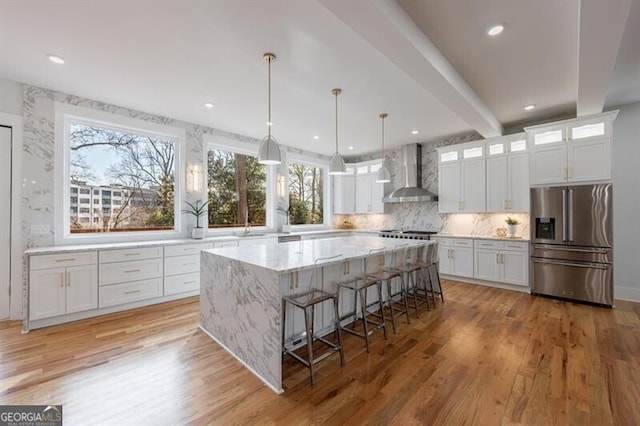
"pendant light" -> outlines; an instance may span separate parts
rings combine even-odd
[[[271,134],[271,128],[272,124],[271,119],[271,63],[276,60],[276,56],[272,53],[264,53],[263,58],[268,64],[268,82],[269,80],[268,89],[268,120],[267,124],[268,128],[268,134],[262,141],[259,148],[258,161],[261,164],[272,165],[281,163],[281,158],[280,149],[277,141]]]
[[[338,148],[338,100],[338,96],[341,92],[341,89],[337,88],[332,89],[332,93],[335,97],[336,129],[335,144],[336,142],[336,151],[332,156],[329,163],[329,175],[339,175],[346,174],[346,168],[345,163],[342,157],[339,153]]]
[[[390,182],[390,174],[388,170],[384,164],[385,157],[384,156],[384,119],[389,115],[386,113],[382,113],[378,116],[382,119],[382,137],[381,160],[381,167],[378,171],[376,175],[376,183],[386,183]]]

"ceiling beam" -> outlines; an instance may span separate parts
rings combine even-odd
[[[581,0],[580,5],[578,48],[578,72],[577,113],[578,117],[602,112],[609,85],[625,30],[626,23],[632,0]]]
[[[453,113],[484,137],[498,136],[502,134],[502,125],[475,92],[419,28],[397,1],[365,1],[319,0],[320,3],[415,81]]]

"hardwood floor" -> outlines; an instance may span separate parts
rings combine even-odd
[[[391,333],[385,342],[380,332],[374,336],[371,354],[366,354],[363,341],[345,334],[347,366],[340,368],[338,356],[319,363],[316,388],[309,388],[307,369],[291,361],[285,361],[285,394],[278,396],[197,328],[199,313],[198,299],[193,298],[43,329],[21,336],[19,322],[0,322],[0,404],[62,404],[65,424],[161,425],[196,424],[430,424],[640,425],[640,304],[618,301],[615,310],[565,302],[497,289],[445,281],[445,303],[408,324],[401,319],[396,336]]]

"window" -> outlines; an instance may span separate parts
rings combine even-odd
[[[78,188],[76,187],[72,187],[71,190],[71,194],[77,194],[78,192]]]
[[[166,238],[167,232],[178,233],[180,219],[179,206],[180,194],[176,193],[182,185],[180,159],[183,152],[184,130],[141,120],[55,102],[56,114],[56,161],[64,166],[56,169],[56,190],[65,195],[56,205],[56,225],[63,231],[56,234],[56,240],[61,242],[69,239],[90,238],[113,241],[149,239],[150,231],[163,232],[154,238]],[[89,221],[71,219],[68,205],[72,188],[77,188],[79,199],[78,207],[98,207],[102,204],[110,204],[112,191],[115,186],[122,194],[119,213],[105,216],[101,208],[84,214]]]
[[[299,162],[289,162],[289,222],[293,225],[300,225],[325,224],[325,219],[324,214],[325,206],[326,168]]]
[[[113,194],[114,197],[119,197],[121,196],[121,192],[117,191],[114,191]]]
[[[71,197],[70,200],[71,204],[77,204],[78,202],[78,197]]]
[[[208,228],[219,228],[244,227],[247,221],[253,226],[265,226],[267,222],[266,207],[266,186],[267,174],[266,167],[257,161],[257,157],[244,153],[227,150],[217,146],[211,146],[208,151],[207,161],[208,207]]]

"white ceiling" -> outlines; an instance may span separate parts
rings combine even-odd
[[[266,51],[278,55],[272,69],[274,135],[284,144],[326,154],[335,151],[334,86],[344,89],[339,98],[340,150],[345,156],[375,152],[380,148],[380,112],[387,112],[385,144],[392,147],[476,130],[486,137],[500,134],[507,125],[540,121],[545,118],[601,110],[603,106],[640,101],[639,0],[608,0],[606,10],[598,10],[598,0],[533,2],[508,0],[390,0],[188,1],[111,1],[107,2],[0,0],[0,77],[259,138],[266,134],[267,106],[267,65],[261,58]],[[492,39],[484,33],[491,24],[506,23],[504,34]],[[58,67],[47,60],[49,52],[62,56],[67,64]],[[522,107],[533,102],[538,107],[527,113]],[[217,104],[211,111],[202,106],[207,100]],[[603,25],[593,25],[599,18]]]

